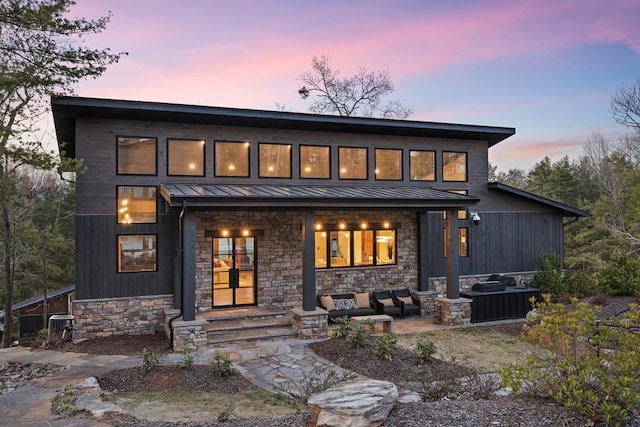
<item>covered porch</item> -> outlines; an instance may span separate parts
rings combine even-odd
[[[176,232],[179,236],[180,248],[174,271],[182,272],[175,279],[175,312],[170,326],[190,327],[201,321],[202,313],[219,310],[203,291],[215,279],[205,264],[212,261],[213,254],[203,255],[212,245],[205,239],[228,238],[254,238],[264,246],[274,239],[289,239],[296,258],[275,266],[269,254],[253,254],[253,272],[256,276],[256,296],[253,305],[266,309],[283,308],[283,302],[260,294],[271,285],[270,275],[276,275],[278,269],[288,269],[297,272],[279,292],[289,299],[287,303],[292,316],[292,322],[299,338],[316,338],[326,334],[327,312],[316,307],[316,295],[321,292],[331,292],[335,283],[348,288],[358,281],[352,277],[366,277],[368,282],[379,280],[381,288],[389,277],[401,278],[403,285],[419,294],[427,294],[429,290],[429,273],[426,260],[428,252],[435,250],[427,238],[427,215],[429,211],[445,211],[443,222],[447,250],[446,265],[446,295],[435,303],[453,311],[460,300],[458,261],[458,210],[467,209],[479,201],[475,197],[415,186],[293,185],[161,185],[160,193],[170,208],[175,212]],[[411,236],[404,245],[406,249],[399,248],[399,264],[381,266],[318,269],[316,255],[316,232],[334,220],[342,212],[353,229],[361,225],[354,219],[363,216],[382,225],[383,213],[397,215],[399,237]],[[269,229],[265,216],[290,225],[275,231]]]

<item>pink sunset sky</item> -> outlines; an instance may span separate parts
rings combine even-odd
[[[490,161],[504,171],[516,166],[527,170],[546,155],[555,161],[566,155],[576,158],[582,154],[582,144],[597,130],[614,141],[627,131],[611,119],[610,104],[612,94],[621,86],[630,86],[640,80],[640,0],[548,0],[528,1],[506,0],[353,1],[185,0],[77,0],[72,13],[94,19],[111,11],[112,18],[105,33],[85,39],[90,47],[110,47],[113,51],[130,53],[98,79],[81,83],[75,92],[79,96],[274,110],[277,102],[292,111],[305,112],[312,99],[300,100],[298,76],[309,69],[312,56],[328,55],[343,77],[355,73],[360,66],[370,70],[388,69],[397,88],[393,97],[414,110],[412,120],[516,127],[516,135],[490,149]]]

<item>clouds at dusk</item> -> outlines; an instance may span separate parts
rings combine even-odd
[[[297,97],[297,76],[310,69],[311,57],[326,54],[342,75],[351,75],[361,66],[369,70],[388,69],[397,87],[393,96],[415,111],[411,119],[515,127],[517,134],[490,150],[490,160],[505,170],[515,161],[527,167],[549,154],[553,161],[565,154],[578,157],[583,139],[598,129],[614,139],[624,132],[610,119],[609,105],[612,93],[621,85],[634,84],[640,77],[640,2],[635,0],[475,1],[326,1],[322,2],[278,1],[237,1],[79,0],[72,12],[91,18],[113,13],[106,32],[86,39],[89,45],[130,53],[98,79],[80,84],[76,93],[85,96],[263,109],[274,109],[277,102],[294,111],[306,111],[308,104]]]

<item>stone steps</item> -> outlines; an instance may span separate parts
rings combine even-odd
[[[240,310],[229,310],[224,313],[212,312],[211,316],[204,316],[208,322],[203,328],[206,332],[208,346],[226,345],[239,342],[258,341],[289,338],[297,338],[297,333],[291,325],[292,317],[290,311]]]

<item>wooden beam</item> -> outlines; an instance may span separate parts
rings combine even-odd
[[[194,212],[188,210],[183,213],[182,222],[182,282],[183,296],[182,300],[183,308],[183,321],[191,321],[195,320],[196,312],[196,286],[195,279],[196,259],[195,250],[196,242],[195,233],[196,229],[195,216]]]
[[[429,243],[428,239],[429,235],[428,224],[428,212],[418,212],[417,216],[418,218],[418,291],[428,291],[429,281],[429,273],[428,269],[429,265]]]

